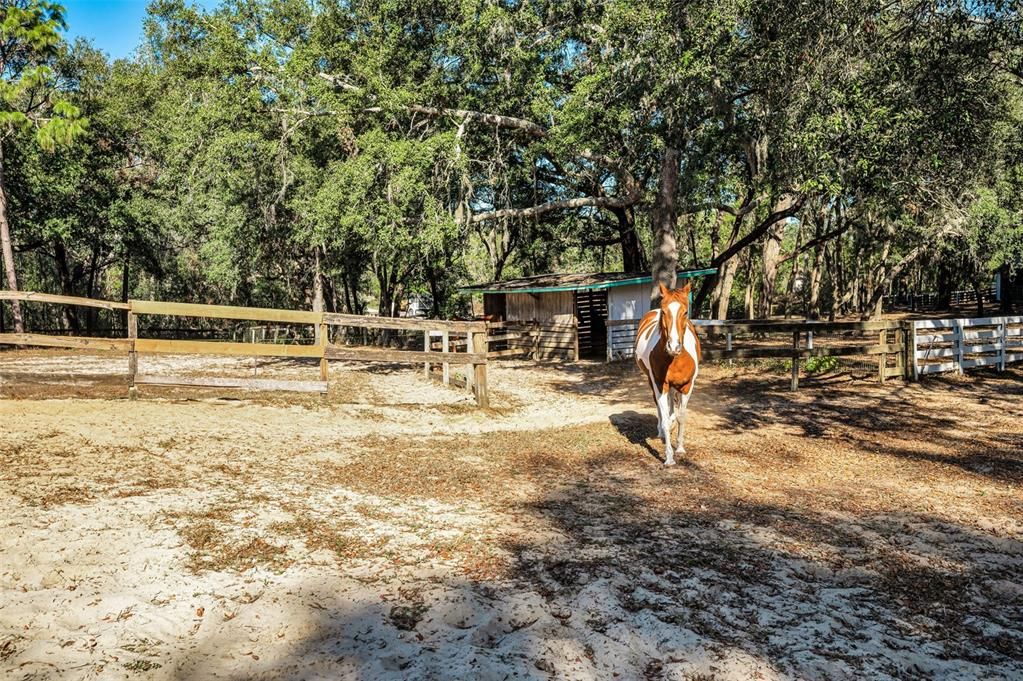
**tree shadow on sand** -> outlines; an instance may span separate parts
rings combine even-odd
[[[665,470],[633,444],[582,456],[568,476],[562,469],[538,480],[537,492],[502,509],[518,526],[500,540],[509,562],[500,578],[473,580],[450,570],[428,575],[389,573],[358,598],[347,600],[329,579],[279,585],[280,591],[303,595],[291,619],[302,623],[288,632],[288,643],[249,641],[242,626],[199,644],[207,656],[262,656],[234,673],[226,662],[221,677],[282,679],[613,678],[687,679],[790,675],[802,678],[1018,678],[1023,669],[1023,594],[1017,585],[1023,572],[1023,538],[1010,529],[981,529],[930,514],[892,508],[881,511],[815,510],[798,503],[752,501],[736,486],[699,467]],[[194,678],[202,669],[186,659],[176,678]]]
[[[610,488],[595,479],[532,505],[531,512],[569,537],[555,552],[546,546],[517,546],[519,574],[552,601],[576,612],[582,623],[600,623],[593,645],[610,648],[629,642],[643,647],[657,668],[680,671],[678,661],[706,647],[743,660],[768,660],[774,668],[812,679],[844,674],[878,677],[926,676],[952,670],[994,678],[1023,672],[1023,606],[1005,603],[1003,589],[1023,571],[1023,542],[924,515],[895,512],[857,516],[808,512],[781,505],[751,503],[737,498],[705,473],[678,471],[650,489]],[[677,648],[680,630],[690,644]]]

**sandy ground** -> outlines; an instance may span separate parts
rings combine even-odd
[[[436,385],[409,368],[333,366],[329,397],[148,389],[133,403],[115,380],[81,380],[74,386],[14,381],[0,387],[0,676],[13,679],[557,679],[1022,678],[1023,657],[1023,371],[881,386],[837,377],[789,394],[785,376],[708,366],[690,406],[688,453],[677,468],[661,467],[651,401],[631,365],[510,363],[491,370],[493,411],[479,412],[464,392]],[[121,360],[43,352],[0,354],[3,372],[122,372]],[[170,357],[146,372],[252,372],[243,361]],[[259,369],[265,376],[312,378],[316,368],[306,363],[272,363]]]

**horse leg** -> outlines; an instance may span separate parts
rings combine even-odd
[[[694,385],[691,381],[686,387],[688,391],[679,393],[679,404],[676,418],[679,425],[678,430],[677,451],[683,454],[686,452],[684,444],[684,439],[685,427],[688,411],[687,407]]]
[[[676,451],[684,455],[686,452],[684,444],[684,436],[687,414],[687,410],[685,406],[681,406],[680,411],[680,415],[678,418],[678,431]]]
[[[672,403],[670,389],[656,395],[657,401],[660,428],[662,433],[665,445],[665,457],[664,466],[675,465],[674,454],[671,441],[672,409]]]

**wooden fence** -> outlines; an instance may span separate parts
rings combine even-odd
[[[327,393],[330,360],[402,363],[442,362],[471,366],[473,391],[477,404],[482,407],[489,407],[487,380],[487,330],[484,322],[470,322],[376,317],[305,311],[132,300],[126,303],[26,292],[0,291],[0,300],[18,300],[128,311],[128,338],[96,338],[12,333],[0,334],[0,345],[37,346],[103,350],[124,353],[128,356],[127,378],[130,396],[135,397],[137,385],[213,387]],[[319,358],[319,380],[308,381],[151,375],[138,373],[138,355],[152,353],[218,355],[256,357]],[[155,315],[271,322],[282,324],[310,325],[313,329],[313,342],[309,344],[254,343],[148,338],[139,337],[139,316]],[[450,353],[385,349],[329,343],[331,327],[354,327],[422,331],[428,339],[431,331],[453,331],[465,334],[471,344],[472,352]]]
[[[914,378],[928,374],[954,371],[960,373],[970,368],[992,366],[1002,370],[1010,363],[1023,361],[1023,316],[1006,316],[1001,317],[931,320],[917,320],[912,322],[913,346],[912,370]]]
[[[537,359],[560,359],[579,360],[579,331],[578,324],[549,321],[540,322],[536,321],[499,321],[487,322],[489,349],[488,356],[492,359],[507,357],[519,357]]]
[[[899,321],[827,322],[800,321],[796,322],[693,320],[694,325],[701,329],[704,342],[702,353],[704,360],[759,359],[787,359],[791,361],[791,385],[793,390],[798,389],[800,364],[812,358],[851,356],[877,356],[877,378],[884,383],[888,378],[905,376],[908,325]],[[608,361],[632,357],[638,320],[608,320]],[[745,347],[738,347],[740,334]],[[779,333],[785,339],[782,344],[778,338]],[[716,341],[713,345],[706,343],[708,339]]]
[[[724,347],[704,347],[704,359],[792,358],[793,386],[798,385],[798,362],[814,357],[864,355],[878,357],[877,374],[881,382],[894,377],[914,379],[927,374],[955,371],[959,373],[975,367],[994,367],[1001,371],[1009,364],[1023,361],[1023,315],[982,318],[853,322],[756,322],[741,322],[710,320],[692,320],[706,339],[723,339]],[[608,320],[608,361],[632,357],[638,320]],[[792,334],[792,342],[782,347],[765,340],[772,334]],[[747,347],[737,347],[739,334],[761,339]],[[875,340],[850,342],[853,334],[865,338],[877,333]],[[838,340],[831,338],[835,333],[846,337]],[[819,342],[826,333],[830,337],[823,343]]]

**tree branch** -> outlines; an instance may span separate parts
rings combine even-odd
[[[623,197],[609,197],[597,196],[581,197],[550,202],[525,208],[506,208],[473,215],[470,222],[474,224],[485,221],[512,217],[523,218],[533,217],[559,210],[572,209],[586,207],[613,208],[623,208],[638,202],[640,195],[630,194]]]
[[[621,208],[633,205],[642,198],[642,190],[632,174],[617,161],[603,154],[589,150],[581,150],[573,153],[579,157],[601,165],[617,172],[625,189],[624,195],[620,197],[593,196],[554,201],[525,208],[506,208],[473,215],[469,221],[473,224],[489,220],[511,217],[532,217],[559,210],[586,207]],[[503,128],[519,130],[536,139],[546,139],[549,135],[547,128],[527,119],[497,114],[461,109],[425,106],[412,104],[401,107],[407,111],[437,118],[450,116],[464,121],[473,120]],[[340,88],[354,92],[363,92],[362,88],[354,85],[342,77],[321,72],[319,77]],[[384,111],[384,107],[370,107],[361,110],[366,113],[378,113]]]
[[[718,267],[742,250],[761,236],[774,224],[797,214],[802,207],[805,197],[801,195],[795,199],[789,207],[771,213],[761,222],[757,225],[744,237],[728,248],[711,261],[711,267]]]
[[[805,243],[791,253],[780,260],[779,264],[787,262],[792,259],[818,245],[834,238],[840,236],[851,228],[853,224],[850,220],[845,225],[830,231]]]

